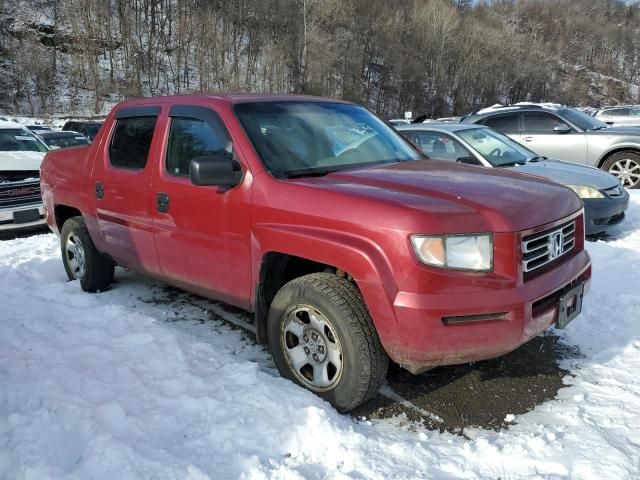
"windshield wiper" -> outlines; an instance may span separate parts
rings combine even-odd
[[[282,178],[286,179],[290,179],[306,177],[319,177],[324,176],[335,171],[336,170],[321,169],[323,170],[296,171],[290,172],[286,172],[282,173]]]
[[[507,167],[519,165],[525,165],[526,163],[526,161],[513,161],[511,162],[507,162],[496,165],[499,167]]]
[[[548,159],[546,158],[548,157],[539,156],[535,156],[528,159],[527,158],[527,162],[534,163]]]

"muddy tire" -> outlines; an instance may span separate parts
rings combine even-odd
[[[78,216],[68,219],[63,225],[60,238],[61,242],[61,251],[65,270],[70,281],[79,280],[82,289],[87,292],[103,291],[110,285],[114,277],[114,264],[108,259],[98,252],[90,236],[82,217]]]
[[[338,410],[343,412],[351,410],[374,397],[386,377],[389,361],[380,341],[360,292],[350,281],[329,273],[315,273],[295,279],[284,285],[276,295],[271,305],[268,317],[268,343],[276,365],[281,375],[310,390],[328,401]]]
[[[640,188],[640,154],[630,151],[622,151],[610,156],[602,165],[602,169],[610,173],[618,178],[625,188],[636,189]]]

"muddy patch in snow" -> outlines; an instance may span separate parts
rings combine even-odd
[[[578,358],[580,354],[578,350],[561,342],[558,336],[549,333],[533,339],[513,352],[499,358],[470,364],[440,367],[419,375],[413,375],[395,365],[391,366],[386,385],[375,399],[353,412],[355,416],[370,419],[381,419],[394,417],[404,414],[409,422],[417,422],[431,429],[435,429],[464,435],[464,429],[468,427],[478,427],[497,430],[507,427],[513,422],[514,415],[528,412],[538,405],[555,398],[559,389],[565,386],[563,379],[570,373],[559,366],[561,361],[568,358]]]

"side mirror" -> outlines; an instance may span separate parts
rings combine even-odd
[[[189,172],[190,179],[193,185],[200,186],[217,186],[230,188],[238,185],[242,177],[242,171],[240,165],[233,159],[233,155],[225,150],[212,155],[198,157],[194,158],[190,161]]]
[[[562,125],[558,125],[552,130],[557,134],[566,134],[571,132],[573,130],[569,126],[565,124],[560,124]]]
[[[456,159],[456,162],[471,165],[477,165],[475,166],[481,165],[479,161],[474,157],[470,156],[466,156],[468,157],[460,157]]]

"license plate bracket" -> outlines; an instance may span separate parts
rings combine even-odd
[[[558,318],[556,324],[556,328],[561,329],[563,328],[581,313],[584,291],[584,284],[580,283],[579,285],[567,291],[560,297],[558,307]]]
[[[40,220],[40,214],[38,209],[30,209],[26,210],[15,211],[13,214],[13,219],[15,224],[21,224],[33,222]]]

